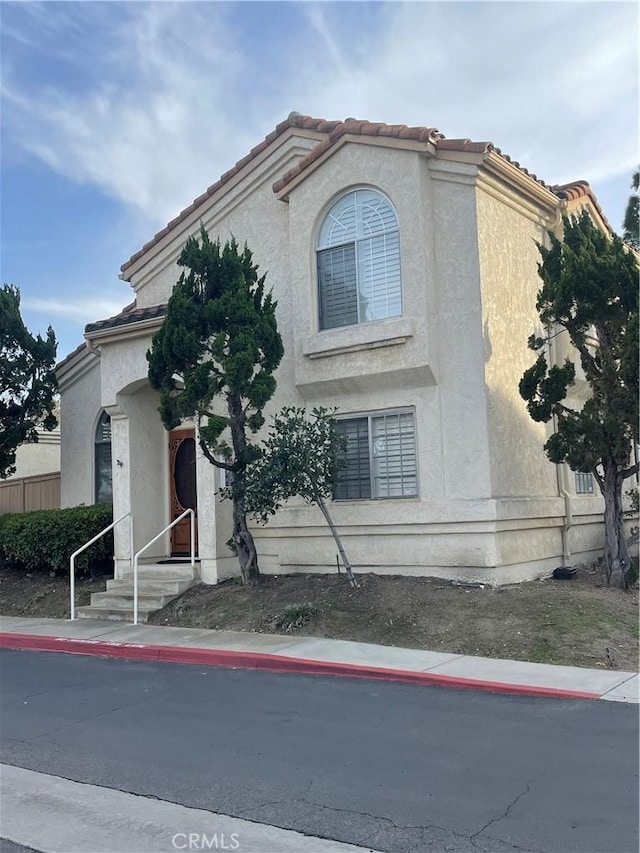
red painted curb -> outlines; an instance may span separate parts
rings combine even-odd
[[[161,662],[262,670],[266,671],[369,679],[476,690],[515,695],[576,699],[599,699],[599,694],[546,687],[499,682],[422,672],[304,659],[264,653],[200,648],[133,644],[86,639],[76,639],[0,632],[0,648],[99,656],[135,660],[152,660]]]

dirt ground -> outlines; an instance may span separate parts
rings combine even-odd
[[[494,589],[465,588],[439,579],[359,575],[360,588],[352,591],[343,575],[306,575],[266,576],[258,589],[245,589],[233,579],[216,586],[196,585],[151,618],[152,624],[272,633],[281,633],[275,622],[288,605],[312,604],[317,612],[305,625],[295,631],[296,635],[325,637],[458,653],[571,665],[638,670],[638,590],[624,592],[602,587],[598,569],[583,566],[572,580],[560,581],[550,579]],[[19,571],[4,568],[0,573],[0,614],[69,618],[69,580],[35,573],[28,577]],[[105,579],[77,580],[77,604],[89,603],[90,594],[105,588]]]
[[[0,616],[70,618],[70,594],[68,574],[62,573],[58,576],[51,578],[47,572],[26,573],[16,569],[4,567],[0,569]],[[76,606],[90,605],[90,597],[93,592],[105,591],[106,585],[106,577],[93,579],[78,577],[76,581]]]

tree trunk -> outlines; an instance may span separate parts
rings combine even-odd
[[[359,587],[351,566],[339,536],[332,520],[331,516],[321,495],[316,493],[315,499],[327,522],[337,546],[339,553],[342,558],[350,585],[355,588]]]
[[[630,561],[623,521],[622,490],[623,479],[613,462],[605,467],[601,488],[605,503],[604,519],[605,528],[604,571],[608,585],[620,588],[627,588],[627,575],[630,565]]]
[[[246,517],[242,507],[241,495],[236,494],[234,489],[233,496],[233,540],[239,561],[243,585],[249,587],[256,587],[260,581],[260,576],[257,557],[257,553],[253,537],[247,526]]]
[[[235,460],[235,469],[231,475],[232,479],[231,488],[233,508],[233,540],[239,561],[243,585],[249,587],[256,587],[260,581],[260,575],[257,556],[257,552],[252,534],[248,528],[246,516],[242,503],[243,494],[242,477],[246,464],[245,459],[247,448],[247,442],[245,430],[246,418],[240,397],[234,394],[228,394],[227,399],[228,409],[230,417],[230,427]]]

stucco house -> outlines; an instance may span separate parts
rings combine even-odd
[[[537,241],[545,241],[547,229],[560,229],[562,214],[586,207],[601,228],[610,229],[587,183],[549,186],[490,143],[446,138],[436,129],[354,121],[326,121],[293,113],[125,263],[120,276],[131,285],[135,300],[116,316],[86,326],[86,342],[57,367],[62,401],[62,506],[113,498],[114,517],[133,511],[135,550],[145,545],[188,505],[197,508],[198,575],[209,584],[239,573],[237,563],[225,544],[230,535],[230,506],[216,495],[220,474],[201,455],[190,422],[167,434],[157,412],[158,396],[148,385],[146,355],[180,271],[175,262],[188,236],[204,227],[213,238],[246,241],[275,295],[285,355],[277,374],[278,389],[265,414],[287,405],[338,407],[340,427],[348,438],[347,469],[333,500],[333,513],[356,571],[435,576],[500,584],[547,574],[563,561],[593,556],[602,546],[602,502],[589,477],[549,463],[543,451],[548,427],[532,422],[518,393],[518,380],[533,360],[526,338],[541,331],[534,304],[539,286]],[[319,510],[293,502],[255,534],[262,572],[336,571],[336,550]],[[146,555],[157,561],[188,551],[188,529],[176,528],[159,539]],[[132,558],[125,525],[116,530],[116,576],[123,576]],[[568,345],[561,335],[554,339],[552,358],[563,359]]]

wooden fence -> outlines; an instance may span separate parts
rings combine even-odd
[[[0,514],[19,512],[23,512],[40,509],[56,509],[60,507],[60,471],[46,474],[14,479],[7,481],[0,481]]]

